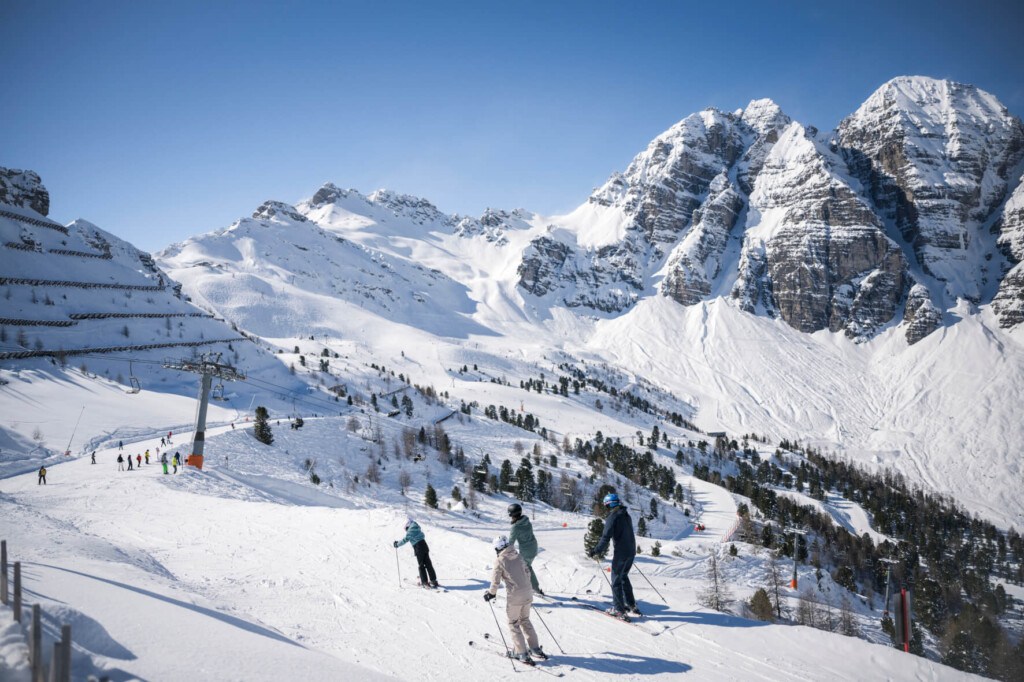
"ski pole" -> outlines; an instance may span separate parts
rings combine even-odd
[[[514,659],[504,637],[500,624],[494,611],[492,600],[488,600],[488,603],[491,609],[499,634],[500,635],[508,657],[512,665],[514,671],[518,672],[514,663]]]
[[[566,655],[566,653],[557,640],[554,636],[552,632],[549,627],[544,620],[541,615],[539,609],[535,609],[534,611],[548,632],[552,639],[563,655]]]
[[[606,581],[609,585],[610,590],[612,591],[613,598],[614,600],[614,589],[611,583],[609,577],[605,574],[600,558],[594,557],[595,562],[598,564],[600,573],[605,577]]]
[[[402,589],[401,579],[400,574],[400,563],[398,551],[398,547],[395,547],[396,557],[396,567],[398,575],[399,588]]]
[[[640,569],[639,566],[634,563],[633,568],[635,568],[640,575],[645,579],[651,587],[666,605],[668,607],[668,603],[657,589],[651,582],[643,573]]]

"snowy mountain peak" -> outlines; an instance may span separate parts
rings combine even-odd
[[[306,203],[310,209],[315,209],[325,205],[337,202],[340,199],[344,199],[353,196],[365,199],[360,193],[353,189],[344,190],[330,182],[326,182],[320,188]]]
[[[294,206],[280,201],[267,200],[251,214],[253,219],[268,221],[275,219],[284,219],[296,222],[308,222],[308,218],[298,212]]]
[[[48,215],[49,205],[49,193],[42,184],[40,176],[31,170],[0,168],[0,203],[27,208],[31,209],[44,216]]]
[[[972,85],[916,76],[895,78],[877,89],[860,108],[840,124],[836,133],[837,145],[843,149],[851,170],[869,190],[884,219],[891,221],[910,245],[924,274],[937,280],[949,306],[959,297],[978,302],[992,293],[996,274],[988,266],[996,251],[995,244],[982,233],[982,228],[1004,200],[1015,178],[1012,171],[1024,156],[1024,126],[993,95]]]
[[[450,217],[438,210],[436,206],[429,201],[423,198],[405,194],[400,194],[390,190],[381,188],[375,191],[367,197],[368,201],[388,209],[397,216],[408,218],[417,224],[436,223],[450,223]]]
[[[764,98],[751,101],[740,113],[741,120],[752,128],[760,135],[766,135],[782,129],[791,122],[791,118],[783,112],[779,106],[771,99]]]

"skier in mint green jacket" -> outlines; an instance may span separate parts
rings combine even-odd
[[[418,525],[409,517],[405,525],[406,535],[402,540],[392,542],[396,549],[407,542],[411,544],[418,563],[418,568],[420,579],[420,585],[425,588],[439,588],[434,568],[429,555],[429,548],[425,540],[425,536]]]
[[[545,595],[539,586],[536,575],[532,567],[532,563],[538,552],[538,544],[533,532],[531,521],[526,517],[522,515],[522,507],[517,502],[508,506],[508,512],[512,525],[512,529],[508,537],[510,546],[518,542],[518,553],[527,565],[533,591],[538,594]]]

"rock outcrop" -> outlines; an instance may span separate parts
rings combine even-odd
[[[44,216],[48,216],[50,199],[48,191],[42,184],[40,176],[32,170],[24,170],[0,168],[0,203],[29,208]]]
[[[904,317],[906,325],[905,337],[910,345],[914,344],[927,336],[940,326],[942,319],[942,314],[935,306],[926,287],[918,283],[911,287],[908,293]]]
[[[257,220],[270,220],[278,216],[282,216],[289,220],[297,222],[308,222],[307,218],[296,210],[295,206],[279,201],[269,200],[265,202],[253,212],[252,217]]]
[[[1011,327],[1024,322],[1024,176],[1021,182],[1006,203],[1000,221],[994,226],[998,233],[997,245],[1005,258],[1010,268],[1002,280],[992,304],[1002,327]]]

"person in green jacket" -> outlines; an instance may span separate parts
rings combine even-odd
[[[538,544],[533,532],[532,525],[528,517],[523,516],[521,504],[514,503],[508,506],[508,512],[512,526],[508,539],[511,546],[518,542],[518,553],[527,565],[533,591],[540,595],[545,595],[539,586],[536,575],[532,567],[532,563],[538,552]]]

